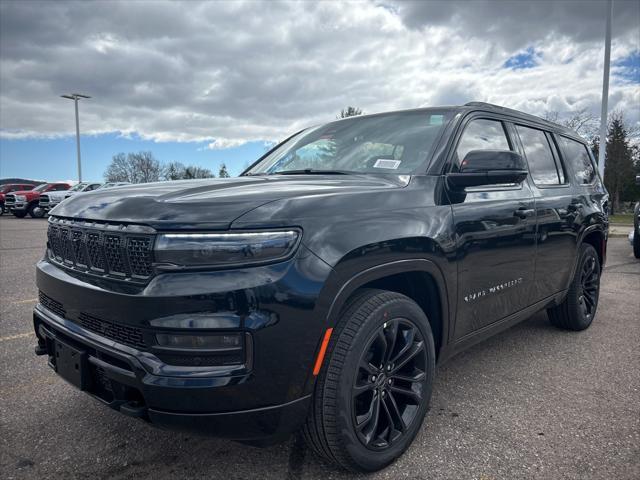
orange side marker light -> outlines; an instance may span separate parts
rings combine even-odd
[[[316,376],[318,375],[321,369],[324,357],[326,353],[327,348],[333,329],[334,328],[328,328],[325,333],[322,342],[320,349],[317,356],[313,371],[313,375]]]

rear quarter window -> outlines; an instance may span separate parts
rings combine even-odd
[[[574,176],[578,184],[588,185],[592,183],[596,177],[596,171],[587,147],[583,144],[577,141],[561,136],[558,137],[560,149],[566,165],[568,165],[572,172],[572,176]]]

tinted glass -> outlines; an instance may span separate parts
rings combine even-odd
[[[246,173],[251,175],[284,173],[296,170],[310,169],[315,171],[332,170],[373,173],[411,173],[427,159],[435,141],[452,116],[452,112],[435,110],[384,114],[367,117],[353,117],[306,130],[296,135],[281,145]]]
[[[586,146],[579,142],[563,137],[558,137],[563,156],[566,163],[570,165],[579,182],[577,183],[585,184],[589,184],[594,180],[596,175],[594,166]]]
[[[479,119],[477,120],[472,120],[466,127],[461,137],[456,151],[457,157],[457,164],[459,165],[469,151],[476,150],[511,150],[508,142],[502,122],[495,120]]]
[[[528,162],[533,180],[537,185],[559,185],[560,181],[551,149],[550,145],[544,132],[540,130],[522,126],[516,124],[516,129],[523,145],[525,155]]]

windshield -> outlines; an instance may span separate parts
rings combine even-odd
[[[79,183],[67,191],[71,192],[75,192],[80,191],[86,187],[87,185],[87,183]]]
[[[51,184],[41,184],[34,188],[33,191],[37,191],[40,192],[42,191],[50,185]]]
[[[437,138],[452,116],[452,111],[423,110],[344,119],[321,126],[308,129],[299,133],[281,145],[248,171],[245,175],[284,174],[288,172],[305,173],[332,171],[342,173],[391,173],[402,174],[411,173],[427,159]]]

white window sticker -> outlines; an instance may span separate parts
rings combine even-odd
[[[378,159],[373,166],[375,168],[394,169],[394,170],[398,168],[400,166],[401,162],[400,160],[384,159]]]

